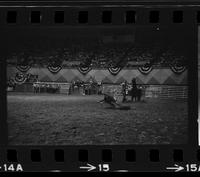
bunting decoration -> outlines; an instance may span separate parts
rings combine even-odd
[[[186,70],[186,67],[182,65],[179,65],[175,64],[173,65],[169,65],[171,66],[171,70],[176,74],[180,74]]]
[[[138,68],[138,69],[141,73],[146,75],[150,73],[152,71],[153,67],[150,65],[145,65]]]
[[[117,75],[121,70],[121,68],[119,67],[109,67],[108,69],[111,74],[113,75]]]
[[[61,66],[49,66],[47,67],[50,72],[54,74],[58,73],[62,68]]]
[[[16,73],[15,77],[14,78],[15,83],[20,84],[21,84],[25,83],[27,78],[26,75],[27,74],[20,73]]]
[[[81,74],[86,75],[92,68],[88,66],[79,66],[78,69]]]
[[[143,84],[152,85],[157,84],[180,85],[187,85],[187,75],[188,77],[187,70],[187,64],[185,71],[181,73],[179,71],[183,71],[185,67],[184,68],[180,70],[179,67],[173,67],[174,71],[174,72],[172,70],[169,64],[168,66],[162,68],[160,67],[153,66],[153,67],[152,71],[147,74],[146,75],[141,73],[138,68],[135,67],[130,69],[124,69],[120,71],[117,75],[117,77],[112,75],[108,70],[108,68],[98,69],[94,68],[85,75],[81,74],[87,72],[79,72],[78,67],[72,69],[64,68],[62,66],[62,73],[61,70],[58,74],[54,75],[47,69],[47,67],[43,68],[39,68],[33,67],[27,72],[29,72],[33,75],[34,73],[34,76],[29,75],[31,74],[21,72],[16,69],[16,66],[8,66],[7,72],[8,70],[7,78],[12,78],[18,82],[33,82],[33,80],[37,80],[49,82],[56,81],[59,79],[58,81],[65,82],[70,82],[79,80],[80,81],[89,82],[90,75],[93,79],[94,77],[96,81],[97,82],[112,84],[119,84],[124,81],[122,80],[128,80],[126,81],[131,82],[131,78],[135,77],[137,79],[137,83],[139,84]],[[176,74],[173,72],[179,73],[181,74]],[[163,75],[166,77],[159,77]],[[21,73],[17,75],[16,74],[16,73]],[[25,77],[27,78],[25,81]]]
[[[26,72],[32,67],[28,65],[19,65],[15,67],[17,68],[17,69],[22,72]]]

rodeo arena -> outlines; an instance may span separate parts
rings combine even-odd
[[[151,32],[140,34],[140,30],[136,31],[132,34],[110,34],[96,35],[88,37],[80,36],[73,37],[67,36],[57,39],[49,37],[43,37],[27,40],[35,45],[27,48],[26,42],[22,42],[20,49],[12,53],[7,59],[7,101],[9,136],[9,143],[14,145],[18,144],[23,145],[94,145],[106,144],[110,145],[121,144],[179,144],[187,142],[187,121],[188,115],[187,106],[188,90],[186,56],[182,47],[176,47],[181,44],[181,39],[179,44],[174,44],[172,37],[166,41],[154,36]]]

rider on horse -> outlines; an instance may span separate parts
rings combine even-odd
[[[132,85],[131,96],[131,100],[132,102],[134,98],[134,101],[136,101],[137,95],[137,91],[138,91],[137,87],[136,80],[134,77],[132,80]]]

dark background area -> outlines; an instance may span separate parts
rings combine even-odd
[[[174,45],[179,48],[183,52],[188,52],[184,50],[188,40],[191,34],[187,33],[187,29],[181,28],[159,27],[160,28],[154,27],[141,27],[135,26],[137,27],[129,27],[131,28],[123,27],[65,27],[60,28],[58,27],[43,27],[45,28],[31,27],[27,28],[19,27],[14,29],[12,28],[6,28],[1,30],[1,35],[2,33],[1,39],[6,47],[5,46],[4,52],[8,53],[12,52],[16,52],[18,50],[23,50],[23,48],[29,49],[34,46],[30,46],[27,44],[34,45],[38,45],[38,40],[41,41],[41,39],[48,39],[47,42],[52,39],[52,44],[47,44],[50,45],[55,45],[56,41],[61,44],[64,39],[69,37],[74,38],[89,38],[93,39],[97,37],[100,38],[103,36],[114,36],[131,34],[135,36],[135,40],[134,43],[139,43],[145,45],[151,45],[154,43],[158,43],[162,45]],[[45,44],[45,40],[44,40],[42,44],[44,48]],[[5,35],[9,33],[9,36]]]
[[[119,1],[117,2],[199,2],[199,0],[100,0],[103,2],[111,2],[111,1],[115,2]],[[32,0],[34,1],[43,2],[50,1],[54,1],[52,0],[43,0],[37,1],[39,0]],[[99,1],[97,0],[89,0],[87,1],[94,2]],[[8,2],[16,1],[18,0],[7,0]],[[69,2],[69,0],[58,0],[61,1],[65,2],[63,1]],[[86,1],[84,0],[72,0],[75,1]],[[2,0],[0,0],[0,1],[4,1]]]

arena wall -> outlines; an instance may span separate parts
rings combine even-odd
[[[130,83],[133,78],[136,78],[138,84],[159,85],[187,85],[187,70],[186,70],[180,74],[177,74],[173,72],[170,68],[157,68],[153,69],[150,73],[146,74],[142,74],[137,68],[133,69],[122,69],[117,75],[113,75],[107,70],[109,69],[94,69],[90,70],[87,74],[84,74],[80,73],[78,69],[71,69],[65,68],[61,69],[58,73],[52,73],[46,68],[41,68],[31,67],[25,74],[29,73],[34,75],[38,75],[38,79],[44,81],[51,81],[55,82],[60,79],[67,81],[65,82],[70,82],[74,81],[79,80],[86,82],[90,80],[91,76],[96,82],[110,83],[115,84],[123,82],[125,80]],[[7,78],[14,78],[17,72],[18,73],[22,73],[15,67],[7,67]]]
[[[141,73],[137,68],[133,69],[124,69],[120,71],[117,75],[113,75],[106,69],[93,69],[86,74],[82,74],[78,69],[73,69],[63,68],[56,74],[51,72],[46,68],[41,68],[31,67],[25,74],[29,73],[34,75],[38,75],[38,80],[45,82],[56,82],[61,80],[66,82],[70,82],[80,80],[86,82],[88,82],[92,77],[96,82],[100,82],[104,83],[103,87],[103,91],[110,88],[117,91],[119,95],[121,92],[121,87],[119,84],[125,80],[130,83],[133,78],[136,78],[138,84],[144,84],[143,86],[146,99],[147,98],[173,98],[177,99],[182,98],[188,98],[187,75],[187,70],[179,74],[174,73],[170,68],[162,68],[153,69],[150,73],[146,74]],[[15,67],[7,67],[7,78],[14,78],[16,74],[21,72]]]

